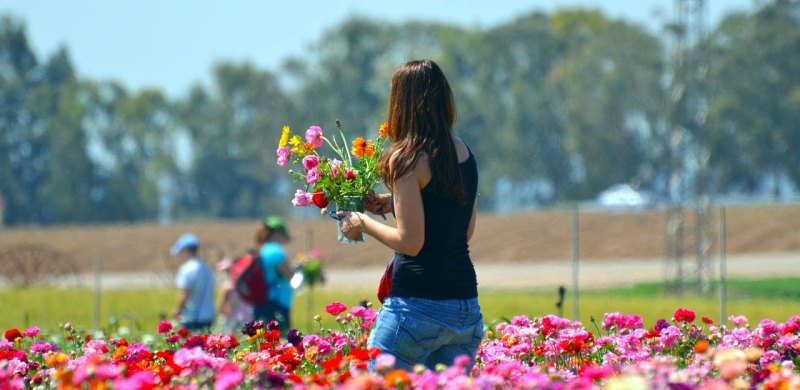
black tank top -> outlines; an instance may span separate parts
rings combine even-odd
[[[437,300],[452,299],[467,299],[477,297],[477,280],[475,271],[469,255],[467,233],[477,192],[478,180],[477,164],[473,154],[470,150],[468,160],[459,164],[466,192],[465,202],[460,206],[456,200],[442,196],[437,181],[433,179],[421,190],[424,212],[425,234],[424,243],[419,253],[415,256],[409,256],[395,251],[391,296],[406,297],[414,297]]]

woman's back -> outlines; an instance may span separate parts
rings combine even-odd
[[[469,254],[470,221],[473,217],[475,197],[477,193],[478,180],[477,165],[473,154],[460,142],[466,152],[466,159],[458,163],[466,195],[463,203],[443,195],[444,191],[433,177],[421,190],[424,213],[425,239],[421,250],[416,256],[410,256],[396,251],[391,296],[414,297],[433,299],[462,299],[477,297],[477,284],[475,272]]]

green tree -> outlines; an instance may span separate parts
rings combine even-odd
[[[275,153],[282,126],[292,118],[293,109],[273,73],[256,70],[251,64],[221,63],[215,67],[213,92],[208,92],[200,86],[194,87],[187,99],[179,104],[181,127],[190,135],[192,148],[192,160],[187,182],[179,182],[182,202],[187,213],[196,213],[210,215],[219,218],[247,218],[260,217],[269,212],[278,212],[289,200],[275,200],[285,195],[278,190],[284,174],[277,169]]]
[[[753,14],[737,14],[727,17],[710,36],[708,45],[712,59],[709,74],[711,89],[709,96],[709,132],[702,138],[711,151],[711,164],[722,190],[755,191],[760,180],[767,176],[780,177],[788,174],[796,183],[800,182],[800,112],[800,11],[800,3],[796,0],[777,0],[765,4]]]

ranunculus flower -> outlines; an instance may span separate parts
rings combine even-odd
[[[172,323],[166,320],[161,320],[163,321],[160,321],[157,327],[157,330],[159,334],[164,334],[170,332],[172,329]]]
[[[307,156],[302,159],[302,164],[303,166],[307,171],[317,167],[319,164],[319,158],[315,155],[312,154]]]
[[[323,133],[321,127],[315,125],[310,127],[306,130],[305,137],[306,142],[314,145],[314,147],[319,147],[323,145],[324,141],[322,138]]]
[[[314,185],[319,179],[321,175],[320,174],[319,170],[316,168],[312,168],[307,172],[306,177],[307,184],[308,183]]]
[[[277,149],[276,153],[278,158],[277,159],[277,164],[280,166],[285,166],[288,162],[291,155],[291,147],[289,146],[285,146]]]
[[[4,338],[9,341],[12,342],[19,338],[22,338],[23,336],[19,329],[15,328],[12,328],[7,330],[4,334]]]
[[[299,207],[304,207],[310,205],[311,201],[312,195],[300,189],[298,189],[295,194],[294,198],[292,202],[293,205]]]
[[[707,324],[711,325],[715,322],[710,318],[705,316],[701,318],[702,322],[706,323]]]
[[[24,335],[27,337],[33,337],[40,333],[40,328],[36,326],[32,326],[24,331]]]
[[[694,321],[696,316],[694,311],[687,309],[682,308],[678,308],[674,314],[673,317],[676,321],[690,323]]]
[[[738,326],[742,326],[746,325],[748,321],[746,317],[741,315],[737,316],[730,315],[728,318],[729,321]]]
[[[356,178],[356,174],[355,171],[349,169],[345,171],[345,181],[349,181],[354,179]]]
[[[312,197],[312,201],[315,205],[321,209],[327,207],[329,203],[324,194],[323,190],[320,189],[316,189],[313,194]]]
[[[330,314],[335,316],[338,315],[347,310],[347,306],[342,303],[337,301],[330,304],[326,306],[326,312]]]

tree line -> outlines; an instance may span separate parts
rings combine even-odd
[[[754,12],[730,14],[685,53],[707,59],[683,70],[676,64],[670,42],[680,31],[663,25],[663,33],[594,11],[575,9],[548,13],[535,12],[487,29],[426,22],[388,23],[353,17],[324,34],[304,58],[287,58],[278,70],[260,69],[248,62],[221,62],[213,67],[211,85],[197,84],[179,98],[169,98],[161,89],[130,90],[118,82],[79,78],[65,46],[43,59],[31,49],[24,23],[9,15],[0,18],[0,194],[5,205],[3,220],[6,225],[253,218],[269,213],[291,214],[290,198],[296,186],[275,162],[275,150],[283,124],[301,131],[314,124],[330,129],[338,118],[348,135],[372,135],[386,116],[390,75],[406,59],[431,58],[441,65],[454,88],[459,112],[455,132],[470,145],[480,164],[480,208],[497,210],[589,199],[614,183],[628,183],[666,199],[690,198],[701,189],[711,195],[752,194],[798,186],[800,173],[800,0],[762,1]],[[669,183],[677,173],[685,183],[678,195]],[[681,94],[686,85],[701,93]]]

